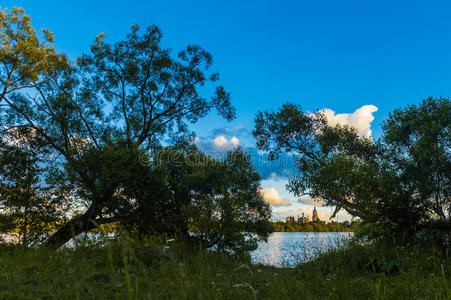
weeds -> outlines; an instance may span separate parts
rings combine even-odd
[[[412,248],[397,248],[371,247],[367,245],[350,244],[335,250],[330,249],[317,255],[315,260],[301,264],[295,268],[281,268],[252,264],[248,261],[236,259],[224,253],[207,253],[198,248],[167,239],[157,239],[139,243],[126,238],[103,242],[80,243],[74,248],[65,248],[55,252],[46,250],[29,249],[8,245],[0,245],[0,299],[198,299],[363,299],[447,299],[451,298],[450,283],[451,265],[449,257],[433,251],[428,253]]]

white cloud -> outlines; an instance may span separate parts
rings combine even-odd
[[[343,125],[347,125],[356,128],[359,135],[365,137],[371,137],[372,132],[370,127],[371,123],[374,119],[373,113],[379,110],[377,106],[371,105],[364,105],[352,113],[351,114],[347,113],[336,114],[336,112],[332,110],[327,108],[320,111],[326,116],[329,124],[333,126],[338,124]]]
[[[265,188],[260,190],[260,194],[261,193],[264,200],[265,201],[271,205],[276,206],[285,206],[290,205],[290,201],[288,199],[280,197],[279,193],[278,192],[274,187],[269,187],[271,188]]]
[[[237,147],[241,145],[241,141],[235,136],[228,139],[223,135],[217,135],[214,139],[202,137],[204,138],[194,137],[193,143],[201,150],[209,154],[214,156],[218,155],[222,155],[226,152],[230,151]]]
[[[325,203],[323,199],[317,198],[315,199],[307,195],[303,195],[298,198],[298,202],[307,205],[319,206],[321,207],[325,205]]]
[[[235,138],[237,137],[232,137],[232,139],[230,141],[231,144],[235,146],[239,144],[240,143],[239,139]]]
[[[220,150],[231,150],[239,145],[240,143],[239,139],[234,136],[229,140],[226,139],[224,135],[218,135],[217,137],[213,139],[213,145],[215,149]]]

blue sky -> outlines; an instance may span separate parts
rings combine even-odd
[[[335,115],[346,113],[350,114],[368,104],[378,108],[363,115],[375,138],[381,135],[380,124],[393,109],[415,103],[429,96],[449,96],[451,92],[451,4],[445,1],[352,1],[279,1],[245,0],[211,1],[45,1],[2,0],[1,7],[22,6],[31,17],[35,28],[48,28],[55,33],[56,47],[74,58],[89,50],[89,46],[99,32],[105,32],[110,42],[122,39],[134,23],[144,27],[155,23],[164,32],[163,45],[173,48],[175,53],[188,44],[199,44],[212,53],[215,62],[213,68],[221,73],[221,83],[232,94],[232,101],[237,109],[237,119],[230,123],[220,120],[214,112],[193,127],[205,148],[212,148],[214,140],[225,147],[236,144],[252,147],[253,141],[249,134],[252,129],[255,112],[264,109],[276,109],[287,101],[301,104],[305,110],[330,109],[332,118],[349,120],[360,116]],[[282,217],[303,209],[310,212],[312,206],[298,201],[284,190],[287,177],[275,167],[275,176],[265,176],[263,186],[268,189],[274,188],[281,197],[289,201],[291,205],[274,207],[275,215]],[[324,217],[330,213],[330,208],[319,208]]]

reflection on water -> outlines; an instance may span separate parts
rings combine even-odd
[[[274,232],[269,238],[267,243],[263,242],[259,242],[259,247],[251,253],[253,263],[259,263],[267,265],[292,267],[299,263],[313,259],[319,252],[329,249],[337,247],[352,236],[352,233],[344,232]]]

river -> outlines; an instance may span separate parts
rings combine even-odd
[[[251,252],[251,258],[253,263],[258,263],[280,267],[283,266],[288,267],[292,267],[299,263],[314,259],[317,254],[328,249],[335,248],[343,244],[343,242],[352,237],[353,233],[347,232],[275,232],[269,237],[268,242],[260,242],[259,246],[256,250]]]

